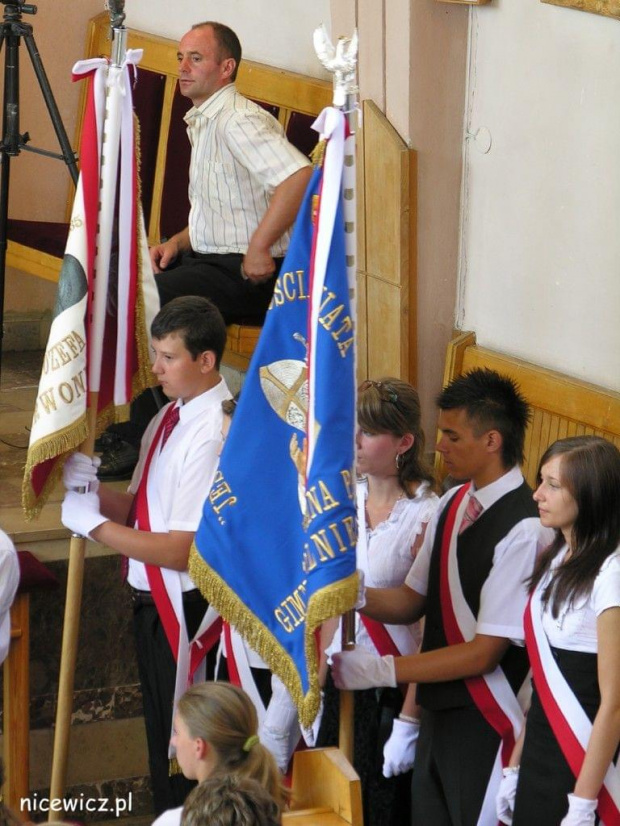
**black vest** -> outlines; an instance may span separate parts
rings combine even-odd
[[[457,539],[457,551],[458,569],[464,596],[474,616],[478,616],[481,590],[492,568],[495,547],[510,531],[516,524],[525,519],[538,516],[538,509],[532,498],[532,491],[524,481],[520,487],[504,495],[491,507],[483,512]],[[440,568],[441,550],[448,511],[453,505],[452,499],[442,512],[438,522],[430,563],[423,642],[421,651],[431,651],[448,645],[443,626],[440,597]],[[470,706],[474,704],[463,679],[445,682],[420,684],[417,690],[417,700],[425,709],[436,710]],[[512,688],[517,692],[526,676],[529,666],[525,649],[511,645],[500,662]],[[515,587],[520,587],[523,583],[515,582]]]

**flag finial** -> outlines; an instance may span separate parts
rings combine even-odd
[[[356,29],[351,38],[340,37],[335,47],[332,43],[324,24],[323,24],[314,31],[313,39],[315,51],[319,60],[326,69],[333,74],[334,97],[333,101],[334,105],[341,108],[345,105],[346,97],[357,93],[357,70],[358,36]]]

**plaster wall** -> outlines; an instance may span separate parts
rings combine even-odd
[[[457,323],[460,328],[476,330],[479,343],[619,391],[620,311],[620,235],[617,230],[620,213],[620,166],[617,149],[620,142],[620,30],[617,20],[529,0],[497,0],[491,5],[471,9],[471,43],[464,157],[461,247]]]

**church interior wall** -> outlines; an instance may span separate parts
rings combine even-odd
[[[617,160],[620,132],[620,29],[615,19],[529,0],[501,1],[472,9],[465,131],[461,247],[456,321],[459,328],[475,330],[479,343],[615,390],[620,389],[618,311],[620,307],[620,236],[616,229],[620,212],[620,165]]]

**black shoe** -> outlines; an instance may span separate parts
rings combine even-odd
[[[101,458],[102,461],[97,473],[98,478],[102,481],[118,481],[130,479],[134,469],[138,461],[139,453],[138,448],[128,442],[119,439],[114,445],[104,452]]]
[[[104,453],[117,446],[124,440],[114,431],[108,428],[96,440],[94,446],[95,453]]]

